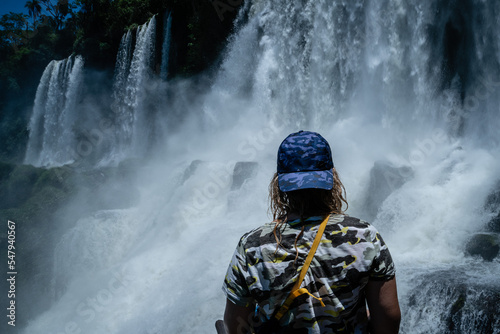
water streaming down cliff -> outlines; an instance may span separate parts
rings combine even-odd
[[[75,136],[73,129],[79,115],[75,112],[80,86],[82,79],[83,59],[78,56],[73,56],[64,60],[50,62],[44,72],[36,93],[33,112],[29,125],[30,135],[25,159],[25,163],[37,166],[48,166],[61,165],[74,161],[74,156],[70,150],[75,147]]]
[[[402,333],[500,333],[500,319],[494,308],[498,303],[500,264],[498,257],[490,263],[464,256],[464,245],[471,233],[481,230],[491,217],[484,209],[485,200],[500,177],[499,141],[500,41],[498,37],[500,6],[494,1],[332,1],[328,0],[295,2],[285,1],[247,1],[240,15],[241,25],[229,42],[223,63],[208,93],[201,98],[202,106],[185,102],[185,112],[193,116],[178,124],[176,133],[157,143],[153,161],[144,161],[136,177],[142,201],[129,209],[92,212],[62,236],[56,247],[54,276],[62,276],[59,299],[26,329],[26,333],[62,332],[67,328],[77,328],[87,333],[212,333],[214,320],[223,316],[224,298],[220,289],[228,261],[241,234],[270,219],[266,216],[267,185],[274,170],[276,149],[287,133],[303,128],[321,132],[331,143],[336,167],[347,189],[351,216],[371,217],[391,249],[397,267],[399,292],[403,313]],[[138,147],[141,140],[133,136],[148,136],[148,127],[138,121],[145,111],[144,102],[163,93],[162,86],[145,85],[147,79],[158,82],[146,68],[152,20],[138,30],[133,55],[129,34],[122,41],[115,80],[115,111],[125,119],[116,130],[117,137],[127,138],[125,147]],[[380,182],[387,188],[369,188],[372,166],[378,161]],[[247,173],[235,173],[238,161],[257,161],[256,171],[246,165]],[[177,88],[177,96],[190,96],[181,83]],[[373,212],[366,210],[366,203],[379,203]],[[120,151],[123,157],[134,155],[134,149]],[[155,106],[166,114],[171,105]]]
[[[150,131],[151,111],[146,101],[148,97],[146,93],[148,86],[153,74],[153,66],[155,50],[156,22],[155,15],[148,23],[138,27],[135,37],[135,45],[132,53],[132,32],[128,32],[123,36],[118,55],[115,73],[115,80],[113,96],[114,100],[113,107],[114,115],[117,126],[115,133],[116,142],[113,148],[113,155],[117,156],[117,161],[132,156],[141,156],[140,152],[144,152],[150,144],[150,138],[145,134]]]
[[[168,11],[165,15],[164,20],[164,32],[162,48],[162,52],[161,71],[160,76],[163,80],[167,80],[168,76],[169,63],[170,55],[171,33],[172,19],[172,12]]]
[[[83,59],[79,56],[72,56],[65,60],[53,61],[48,65],[43,74],[37,92],[29,125],[30,136],[24,163],[32,165],[53,167],[82,161],[86,159],[91,160],[90,164],[101,165],[115,164],[126,158],[142,156],[151,147],[154,136],[154,126],[156,114],[156,106],[152,106],[148,99],[146,92],[153,76],[156,28],[156,18],[154,17],[148,22],[139,26],[135,32],[129,31],[123,36],[117,57],[113,86],[111,113],[106,105],[102,105],[97,108],[92,103],[88,106],[79,102],[86,99],[89,93],[81,88],[85,74]],[[168,49],[162,53],[168,63]],[[168,64],[162,64],[162,69],[168,72]],[[99,84],[105,88],[104,83]]]

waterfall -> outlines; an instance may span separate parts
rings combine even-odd
[[[171,34],[172,16],[172,11],[167,11],[169,12],[165,15],[164,22],[164,32],[162,48],[162,52],[161,71],[160,76],[163,80],[167,80],[168,76],[168,69],[169,63]]]
[[[153,17],[149,22],[138,27],[136,32],[135,45],[132,53],[132,33],[129,31],[123,36],[117,58],[113,96],[114,100],[113,109],[118,130],[115,135],[114,155],[118,161],[128,156],[139,156],[149,145],[148,129],[149,119],[146,97],[147,87],[152,76],[152,71],[155,49],[156,17]]]
[[[128,30],[123,36],[120,45],[116,61],[114,82],[113,87],[113,93],[114,103],[117,104],[124,99],[128,75],[130,68],[132,57],[133,52],[132,45],[132,31]],[[119,110],[115,111],[118,112]]]
[[[79,106],[78,100],[84,98],[81,89],[84,62],[80,56],[73,56],[65,60],[51,62],[44,71],[38,87],[31,119],[28,127],[30,136],[25,159],[25,163],[41,166],[59,166],[92,157],[91,163],[100,165],[115,164],[128,157],[141,156],[150,147],[152,134],[148,134],[153,123],[155,109],[147,100],[148,85],[153,75],[152,71],[154,56],[156,25],[156,20],[154,16],[149,22],[138,27],[134,46],[132,31],[125,33],[122,39],[117,57],[112,96],[111,115],[103,108],[98,110],[91,104]],[[113,128],[113,134],[108,136],[109,128]],[[110,122],[111,126],[102,126],[106,122]]]
[[[151,157],[140,160],[134,180],[140,200],[128,209],[93,210],[57,239],[54,246],[54,275],[62,287],[52,307],[31,320],[24,333],[76,332],[97,333],[212,333],[215,320],[222,317],[225,299],[220,289],[228,263],[241,235],[267,221],[267,187],[275,168],[277,147],[287,134],[302,129],[320,132],[331,144],[335,165],[347,190],[348,214],[370,220],[387,242],[396,264],[399,297],[403,314],[401,333],[500,333],[500,320],[497,309],[499,294],[500,256],[490,261],[465,255],[466,245],[472,235],[485,229],[498,211],[490,212],[484,206],[500,179],[500,121],[499,114],[500,93],[500,7],[496,1],[477,0],[455,1],[338,0],[271,1],[246,1],[239,16],[245,18],[230,39],[217,75],[200,95],[190,79],[169,83],[173,98],[164,104],[165,84],[150,71],[154,47],[155,17],[137,29],[133,50],[131,32],[124,35],[117,60],[114,89],[115,151],[122,158],[139,156],[151,144],[151,130],[165,119],[151,114],[173,110],[186,116],[174,131],[155,143]],[[36,152],[44,152],[48,107],[62,103],[53,95],[59,83],[53,77],[76,67],[77,57],[71,69],[56,62],[49,64],[40,82],[29,134],[38,138],[28,146],[27,160],[43,164],[49,159]],[[170,21],[170,13],[165,24],[163,55]]]
[[[117,128],[110,158],[118,160],[122,159],[126,154],[125,150],[130,144],[131,123],[133,122],[129,113],[129,111],[124,104],[126,94],[127,80],[129,75],[133,52],[133,40],[132,31],[128,30],[123,36],[120,44],[115,67],[115,71],[113,87],[113,102],[112,106],[113,114],[116,118]]]
[[[77,115],[75,111],[82,79],[83,59],[79,56],[73,56],[61,61],[53,61],[46,67],[36,93],[33,113],[28,126],[30,135],[25,159],[25,163],[37,166],[56,166],[71,162],[74,158],[72,151],[75,143],[75,136],[73,130]]]

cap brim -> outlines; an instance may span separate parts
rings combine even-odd
[[[281,191],[285,192],[303,189],[324,189],[329,190],[333,188],[333,174],[332,170],[326,170],[324,171],[309,171],[305,172],[283,173],[279,173],[278,176],[279,187]]]

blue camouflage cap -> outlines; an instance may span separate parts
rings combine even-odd
[[[332,168],[334,167],[333,163],[331,150],[329,144],[320,134],[313,132],[301,131],[291,134],[283,140],[278,151],[277,164],[278,180],[280,190],[285,192],[302,189],[317,188],[331,190],[334,184]]]

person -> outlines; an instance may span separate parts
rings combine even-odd
[[[229,266],[222,288],[227,298],[224,316],[224,322],[227,333],[398,333],[401,316],[398,301],[394,265],[389,250],[375,227],[364,221],[344,214],[342,210],[347,203],[344,188],[334,167],[330,145],[320,134],[308,131],[299,131],[286,137],[278,149],[277,170],[270,184],[270,207],[274,220],[243,235],[238,244]],[[292,289],[299,279],[300,273],[323,220],[326,226],[303,279],[299,283],[303,292],[291,302],[290,306],[277,321],[277,316]]]

